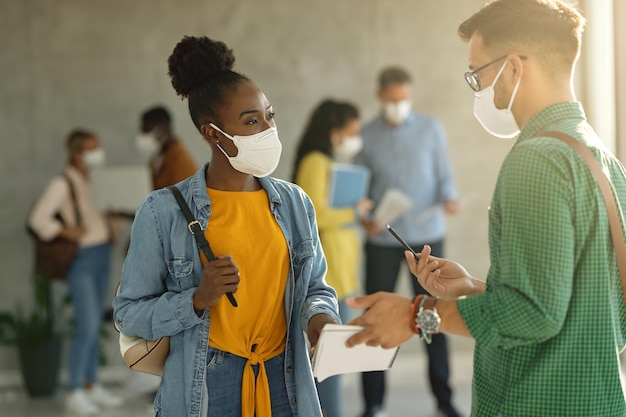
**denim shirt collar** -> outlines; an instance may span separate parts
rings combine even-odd
[[[211,202],[206,190],[206,172],[211,162],[207,162],[190,180],[190,185],[193,191],[193,200],[198,211],[203,212],[207,209],[210,210]],[[271,177],[260,177],[259,181],[262,187],[267,193],[272,209],[273,210],[275,204],[280,205],[282,202],[280,195],[274,185],[272,181]]]

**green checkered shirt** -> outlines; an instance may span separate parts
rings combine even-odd
[[[589,146],[609,176],[621,207],[626,206],[626,178],[616,159],[606,148],[587,122],[580,103],[561,103],[543,110],[526,125],[501,168],[489,213],[489,242],[491,263],[485,293],[457,301],[459,311],[475,340],[472,416],[481,417],[559,417],[626,416],[626,405],[620,384],[618,352],[624,348],[626,331],[626,311],[605,208],[601,194],[587,165],[568,144],[553,138],[535,138],[540,132],[561,130]]]

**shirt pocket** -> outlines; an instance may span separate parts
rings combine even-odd
[[[313,257],[315,256],[315,250],[313,244],[313,239],[307,238],[294,245],[294,248],[291,261],[293,267],[295,283],[295,296],[296,302],[301,302],[307,295],[309,283],[311,279]]]
[[[180,257],[175,257],[167,260],[167,267],[170,275],[177,286],[179,291],[184,291],[193,287],[193,260]]]

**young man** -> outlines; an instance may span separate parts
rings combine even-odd
[[[182,143],[174,137],[171,125],[171,117],[168,111],[163,107],[158,106],[146,110],[141,117],[141,132],[136,139],[136,145],[139,150],[150,158],[149,164],[152,175],[153,189],[158,189],[173,185],[195,174],[197,167],[192,157]]]
[[[489,214],[489,239],[492,263],[486,282],[472,277],[459,265],[446,259],[430,257],[430,248],[423,249],[418,261],[407,255],[410,269],[435,298],[421,298],[413,310],[412,301],[393,294],[380,293],[354,300],[351,306],[370,310],[352,322],[368,328],[351,339],[347,344],[367,343],[371,345],[395,346],[411,338],[413,326],[423,333],[442,332],[472,337],[476,340],[472,416],[626,416],[626,405],[620,383],[618,353],[624,348],[626,332],[626,311],[605,207],[599,188],[583,159],[568,145],[541,132],[557,131],[572,136],[592,151],[610,181],[619,207],[626,205],[626,178],[618,160],[609,152],[588,123],[581,104],[576,101],[572,83],[574,66],[579,56],[584,19],[575,9],[558,0],[494,0],[461,25],[459,35],[468,42],[470,71],[464,76],[476,94],[474,113],[488,131],[502,138],[520,135],[501,168]]]

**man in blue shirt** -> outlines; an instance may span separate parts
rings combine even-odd
[[[413,112],[411,108],[411,78],[405,70],[391,67],[382,71],[379,77],[378,96],[382,106],[381,114],[365,126],[361,131],[364,147],[354,162],[368,167],[372,174],[369,198],[378,204],[388,189],[398,189],[412,200],[412,208],[391,224],[417,252],[426,244],[431,246],[434,256],[442,257],[445,232],[445,214],[453,214],[459,210],[458,193],[454,184],[451,166],[447,153],[445,132],[439,122],[431,117]],[[366,247],[366,292],[370,294],[380,291],[393,292],[400,266],[405,261],[404,249],[390,233],[383,233],[383,225],[372,221],[364,222],[368,236]],[[451,389],[448,383],[449,374],[447,342],[443,333],[433,336],[432,344],[426,346],[429,358],[429,379],[431,388],[436,399],[440,415],[447,417],[458,417],[458,413],[451,404]],[[381,416],[385,390],[385,375],[383,371],[362,373],[363,392],[366,408],[363,417]],[[414,277],[410,276],[415,294],[426,293]]]

